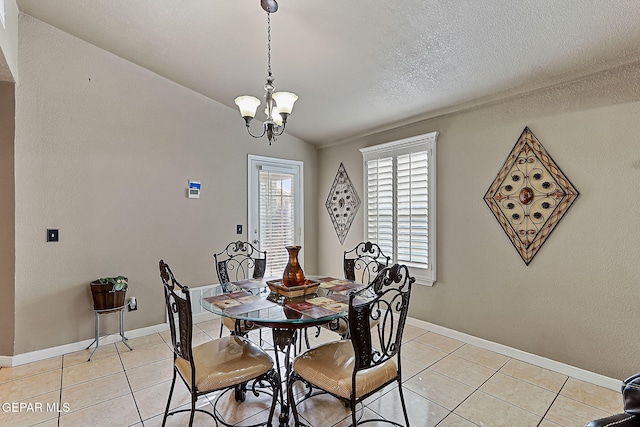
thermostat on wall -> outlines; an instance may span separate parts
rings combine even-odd
[[[190,180],[189,183],[188,194],[188,198],[199,198],[200,194],[201,183],[198,181],[194,181]]]

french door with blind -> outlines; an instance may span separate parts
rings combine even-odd
[[[288,253],[284,246],[297,245],[303,246],[303,162],[297,161],[249,155],[248,160],[248,238],[254,245],[267,252],[267,262],[265,276],[281,276],[288,261]],[[300,253],[300,259],[302,264],[304,255]]]

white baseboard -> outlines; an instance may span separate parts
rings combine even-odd
[[[91,338],[83,341],[63,345],[35,351],[12,356],[0,356],[0,367],[8,367],[17,366],[29,363],[86,349],[95,339]],[[164,323],[138,329],[125,331],[125,337],[131,339],[166,331],[170,328],[167,323]],[[119,333],[115,333],[110,335],[100,337],[100,345],[104,345],[114,343],[121,340]],[[193,316],[195,323],[218,318],[219,316],[209,313],[200,313]]]
[[[408,317],[407,323],[448,337],[516,359],[578,379],[616,391],[620,390],[621,380],[608,377],[520,350],[460,332],[424,321]],[[85,349],[94,339],[89,339],[83,341],[35,351],[13,356],[0,356],[0,367],[11,367],[46,359]],[[161,324],[133,330],[125,331],[127,338],[136,338],[168,330],[168,323]],[[215,319],[219,316],[207,312],[194,314],[194,323]],[[100,345],[114,343],[120,340],[118,333],[100,338]]]
[[[407,323],[442,335],[451,338],[525,362],[565,375],[616,391],[620,391],[622,381],[559,362],[540,356],[490,341],[460,332],[424,321],[412,318],[408,318]]]
[[[63,345],[35,351],[16,355],[11,358],[11,364],[7,365],[2,364],[1,366],[16,366],[70,353],[86,349],[95,339],[91,338],[80,342],[71,343]],[[161,332],[168,330],[168,324],[162,324],[134,330],[125,331],[125,336],[130,339]],[[106,336],[100,337],[100,345],[104,345],[114,343],[121,340],[120,335],[116,333]]]

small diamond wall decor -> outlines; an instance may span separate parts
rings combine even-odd
[[[528,265],[556,226],[576,199],[579,193],[554,162],[527,126],[525,128],[495,179],[483,198],[524,261]]]
[[[343,244],[360,205],[360,200],[354,188],[342,163],[339,167],[332,186],[326,201],[325,205],[331,219],[339,240],[341,244]]]

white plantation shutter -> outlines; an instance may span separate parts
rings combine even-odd
[[[276,276],[281,275],[288,261],[288,254],[284,246],[295,245],[295,216],[294,207],[295,197],[294,174],[268,170],[260,170],[259,174],[260,248],[267,251],[267,259],[266,276]]]
[[[420,151],[397,156],[397,215],[396,222],[397,244],[397,261],[403,264],[428,266],[429,262],[428,245],[428,152]]]
[[[394,263],[406,264],[419,283],[431,285],[435,280],[435,187],[435,145],[437,132],[416,137],[362,149],[364,164],[366,205],[365,234],[367,240],[377,243],[385,253],[390,254]]]
[[[367,232],[367,241],[376,242],[384,253],[389,254],[393,253],[393,157],[386,157],[366,162],[366,169],[368,186],[367,187],[366,222]]]

